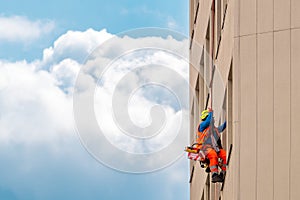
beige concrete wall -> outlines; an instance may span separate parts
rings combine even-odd
[[[289,190],[290,186],[289,182],[290,164],[290,121],[291,121],[290,114],[291,110],[290,109],[291,94],[290,93],[290,30],[286,31],[280,31],[274,33],[274,156],[274,199],[284,199],[289,197]]]
[[[194,168],[195,166],[193,179],[190,185],[190,192],[191,190],[190,196],[193,197],[194,200],[201,200],[202,194],[205,188],[205,184],[207,176],[207,174],[202,172],[204,170],[200,167],[199,163],[194,162],[193,164]]]
[[[220,44],[219,51],[217,58],[215,61],[215,63],[218,67],[225,85],[227,84],[227,79],[233,55],[234,41],[233,33],[234,31],[234,26],[232,26],[234,18],[233,17],[234,8],[235,4],[231,0],[228,4],[227,10],[227,14],[225,19],[223,31],[222,29],[221,33],[221,40]]]
[[[232,68],[233,84],[232,86],[233,98],[232,106],[233,118],[232,128],[233,132],[233,143],[232,158],[232,162],[228,168],[232,167],[232,171],[227,172],[233,174],[233,183],[231,184],[225,184],[225,188],[228,187],[229,192],[225,193],[226,194],[230,197],[225,199],[239,199],[240,193],[239,187],[240,183],[240,177],[239,179],[240,171],[240,165],[239,167],[240,159],[240,142],[241,144],[240,138],[241,128],[239,124],[240,123],[241,109],[240,101],[241,97],[240,93],[241,79],[239,75],[240,73],[240,40],[236,38],[234,40],[234,45],[233,64]],[[233,194],[230,194],[230,190],[231,192]]]
[[[257,8],[256,4],[256,0],[240,0],[239,4],[239,8],[236,8],[240,10],[239,15],[240,20],[239,29],[239,35],[242,36],[246,35],[255,34],[256,32],[256,8]]]
[[[300,148],[294,145],[292,137],[299,143],[299,137],[293,135],[292,125],[292,121],[300,121],[300,117],[293,114],[293,103],[297,98],[292,92],[293,85],[297,88],[298,81],[293,80],[293,54],[290,49],[299,49],[300,45],[296,38],[292,41],[291,36],[296,30],[295,26],[300,20],[295,18],[296,12],[299,8],[292,8],[291,3],[294,5],[300,1],[267,0],[265,1],[239,2],[240,6],[237,12],[239,17],[240,24],[236,23],[236,29],[240,29],[240,34],[235,37],[240,43],[239,55],[241,72],[240,90],[241,94],[240,109],[241,114],[240,121],[241,138],[240,151],[240,171],[239,175],[240,183],[239,185],[240,189],[238,199],[297,199],[295,193],[292,192],[296,185],[292,180],[294,176],[295,169],[291,163],[300,162],[292,152],[299,151]],[[244,158],[250,150],[254,153],[254,156]],[[250,76],[253,82],[252,87],[247,84]],[[249,138],[246,134],[252,133],[253,138]],[[248,98],[252,99],[251,103],[243,102],[249,100]],[[254,126],[248,127],[250,121]],[[294,61],[294,63],[300,64],[299,60]],[[255,114],[252,119],[247,118]],[[255,21],[256,27],[251,24]],[[246,24],[251,25],[246,28]],[[251,157],[251,162],[247,161]],[[244,90],[248,91],[243,94]],[[245,116],[242,112],[246,112]]]
[[[194,27],[195,31],[195,39],[198,44],[202,44],[202,46],[205,42],[206,29],[200,27],[207,27],[210,15],[211,5],[212,1],[203,0],[199,0],[199,8],[198,15],[196,23]]]
[[[300,136],[299,132],[300,128],[299,118],[300,108],[300,81],[299,77],[300,71],[299,64],[300,66],[300,58],[299,54],[300,50],[300,29],[296,29],[291,31],[291,133],[290,137],[291,141],[290,147],[291,151],[290,158],[291,156],[290,165],[290,199],[294,200],[299,199],[299,188],[300,172],[299,174],[300,158],[299,154],[300,148],[299,149],[300,140]]]
[[[257,198],[258,200],[273,199],[273,187],[274,177],[273,179],[274,169],[272,163],[274,163],[273,142],[274,138],[273,134],[274,130],[273,115],[274,117],[274,101],[273,103],[274,95],[273,89],[274,81],[274,71],[273,66],[274,62],[273,49],[273,43],[274,37],[272,32],[270,33],[257,35],[257,153]]]
[[[278,31],[279,30],[289,29],[291,26],[291,0],[274,0],[274,30]]]
[[[300,26],[300,1],[298,0],[291,0],[291,28],[299,28]]]
[[[218,56],[215,61],[226,86],[230,67],[232,62],[232,123],[230,124],[233,136],[233,149],[231,159],[223,192],[220,193],[221,199],[264,200],[288,199],[293,200],[299,199],[298,191],[299,187],[297,182],[300,178],[299,168],[300,164],[300,158],[297,154],[300,150],[300,114],[300,66],[300,0],[229,0],[224,28],[221,32],[221,42]],[[211,1],[200,0],[200,9],[196,24],[191,25],[191,30],[194,29],[195,39],[199,43],[205,43],[205,37],[210,15]],[[191,199],[201,199],[202,192],[205,188],[206,175],[199,166],[195,168],[193,180],[191,184]],[[192,60],[200,60],[200,55],[195,49],[191,49],[190,55]],[[196,88],[195,70],[190,70],[192,87]],[[202,94],[199,98],[202,108],[206,95]]]
[[[265,0],[261,1],[257,1],[257,19],[259,19],[257,22],[257,33],[263,33],[273,31],[274,13],[274,0]]]
[[[256,191],[256,153],[257,155],[256,148],[257,133],[256,135],[257,121],[256,111],[257,103],[257,98],[256,91],[257,93],[256,78],[257,71],[256,66],[256,38],[253,34],[249,36],[244,36],[240,38],[240,66],[241,92],[240,90],[241,99],[240,103],[241,105],[240,109],[241,114],[240,123],[241,128],[240,137],[240,189],[240,199],[255,199]]]

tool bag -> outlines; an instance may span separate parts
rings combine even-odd
[[[205,156],[204,152],[198,148],[194,147],[199,144],[197,143],[195,143],[191,146],[189,146],[185,148],[185,151],[188,152],[188,158],[195,161],[204,161],[206,157]]]

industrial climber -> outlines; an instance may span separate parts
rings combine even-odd
[[[209,159],[209,167],[212,174],[212,182],[214,183],[219,182],[223,182],[226,170],[226,152],[222,147],[220,137],[220,133],[223,132],[226,127],[226,121],[220,126],[218,128],[214,126],[213,114],[211,109],[207,109],[209,110],[204,110],[201,114],[201,118],[202,122],[200,124],[198,128],[197,139],[197,148],[202,150],[204,152],[205,156],[205,157]],[[219,175],[218,162],[218,158],[222,159],[221,171]]]

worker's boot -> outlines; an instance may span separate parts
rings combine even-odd
[[[221,182],[223,182],[223,178],[217,173],[213,173],[212,176],[212,183]]]
[[[226,171],[221,171],[219,176],[224,180],[225,179]]]
[[[211,172],[210,167],[207,167],[205,171],[206,173],[210,173]]]

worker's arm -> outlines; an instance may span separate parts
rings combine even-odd
[[[218,130],[220,133],[224,131],[226,127],[226,120],[222,125],[218,127]]]
[[[203,132],[210,124],[210,123],[212,116],[212,112],[209,112],[209,114],[205,120],[206,121],[204,121],[200,124],[198,130],[200,131],[198,132]]]

